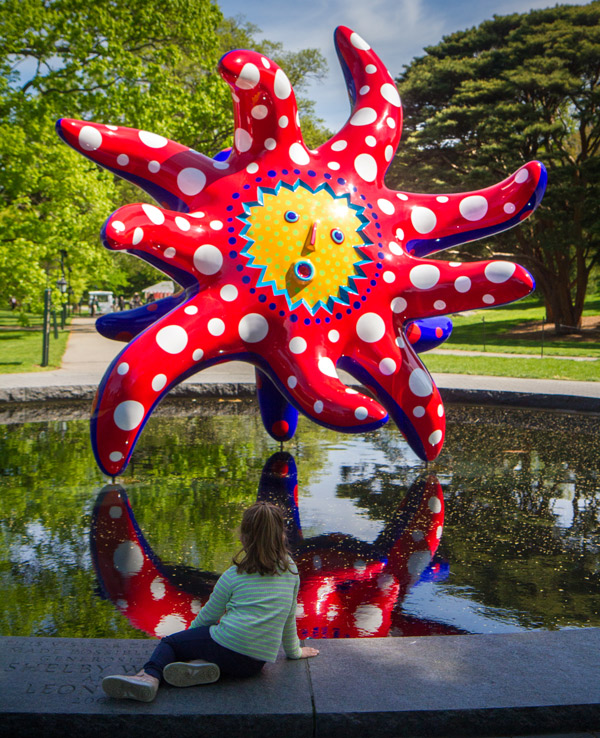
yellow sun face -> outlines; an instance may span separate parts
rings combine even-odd
[[[347,303],[346,291],[354,292],[351,279],[361,276],[360,263],[368,261],[358,248],[366,244],[359,232],[366,222],[355,207],[350,207],[346,198],[334,197],[326,188],[314,192],[305,185],[292,189],[284,184],[277,192],[267,191],[262,193],[262,205],[248,206],[247,228],[243,234],[250,242],[243,252],[252,258],[249,265],[263,269],[261,283],[271,283],[277,295],[286,292],[292,304],[302,301],[313,310],[318,304],[327,305],[333,298]]]

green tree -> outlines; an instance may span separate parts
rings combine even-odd
[[[104,251],[97,236],[105,218],[122,203],[140,200],[139,190],[70,152],[54,133],[54,121],[60,117],[72,117],[151,130],[212,156],[231,143],[233,123],[229,90],[216,71],[219,58],[228,49],[255,46],[255,27],[224,19],[215,0],[166,0],[158,4],[149,0],[114,0],[104,3],[90,3],[79,0],[0,0],[0,302],[13,295],[38,307],[44,286],[55,284],[60,251],[66,249],[76,298],[92,286],[132,290],[157,279],[155,271],[143,262]],[[299,89],[310,74],[322,77],[326,65],[317,50],[286,52],[278,45],[261,42],[265,53],[272,52]],[[310,146],[324,131],[305,101]]]
[[[478,189],[501,179],[530,159],[540,159],[548,169],[548,188],[544,201],[534,217],[518,227],[483,244],[488,256],[514,255],[532,271],[545,300],[548,320],[567,326],[579,326],[590,275],[600,257],[599,161],[600,133],[600,1],[578,6],[561,5],[520,15],[497,16],[474,28],[449,35],[407,66],[398,81],[405,112],[405,141],[391,174],[394,186],[421,191]]]

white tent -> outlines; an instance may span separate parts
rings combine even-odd
[[[174,287],[174,283],[171,281],[163,281],[146,288],[142,290],[143,294],[147,297],[150,295],[157,295],[164,296],[173,294],[175,290]]]

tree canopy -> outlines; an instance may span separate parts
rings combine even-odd
[[[140,200],[140,191],[67,149],[54,132],[54,122],[62,116],[151,130],[212,156],[230,144],[233,125],[230,91],[217,72],[218,58],[229,49],[250,46],[273,55],[300,90],[307,77],[324,75],[327,63],[315,48],[287,53],[279,44],[256,40],[257,28],[238,19],[225,19],[215,0],[126,0],[92,4],[81,0],[0,0],[0,300],[5,303],[10,294],[36,305],[46,285],[52,286],[60,275],[60,251],[67,250],[70,280],[77,298],[89,287],[132,290],[156,280],[156,272],[142,262],[108,252],[100,245],[99,230],[110,212],[125,202]],[[324,136],[323,126],[314,117],[309,101],[303,104],[309,133],[315,137]]]
[[[540,159],[548,169],[548,188],[541,206],[532,218],[510,231],[485,242],[483,248],[490,256],[513,255],[532,271],[544,298],[549,320],[565,326],[579,326],[590,275],[600,257],[600,112],[600,1],[578,6],[561,5],[524,14],[497,16],[471,29],[451,34],[407,66],[398,79],[405,115],[404,142],[391,174],[394,186],[421,191],[465,191],[482,188],[502,179],[530,159]]]

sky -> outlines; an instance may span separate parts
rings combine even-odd
[[[259,37],[282,43],[287,51],[305,48],[318,48],[326,58],[329,66],[329,74],[324,82],[311,84],[307,96],[315,100],[317,113],[332,131],[338,131],[346,120],[350,111],[346,90],[333,43],[333,30],[339,25],[344,25],[359,33],[380,57],[395,78],[414,57],[423,55],[423,47],[437,44],[445,35],[475,26],[495,15],[503,15],[556,5],[550,0],[262,0],[217,0],[223,12],[228,17],[241,15],[261,29]],[[561,4],[585,4],[585,0],[561,0]]]

